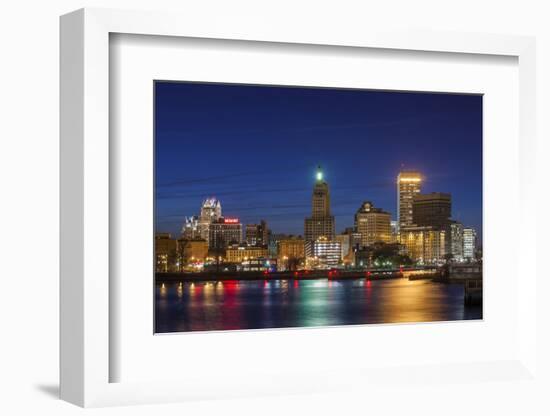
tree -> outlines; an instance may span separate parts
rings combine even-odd
[[[412,264],[412,260],[408,256],[400,255],[400,248],[399,244],[376,243],[372,248],[372,263],[386,267],[394,267],[402,265],[408,265]]]
[[[298,270],[301,262],[303,262],[303,259],[295,257],[289,257],[287,261],[289,271],[294,271]]]

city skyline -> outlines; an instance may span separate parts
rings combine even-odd
[[[397,174],[403,169],[418,170],[425,176],[422,193],[443,192],[453,195],[453,218],[477,230],[478,240],[482,239],[481,214],[481,96],[278,87],[269,87],[217,84],[156,83],[156,230],[178,235],[186,216],[196,215],[202,201],[208,197],[215,197],[222,201],[225,215],[238,217],[243,224],[260,222],[264,218],[273,232],[304,235],[304,218],[311,214],[311,191],[317,165],[322,165],[325,178],[330,185],[332,212],[335,218],[337,234],[353,224],[354,213],[366,199],[391,214],[392,220],[397,220],[397,204],[395,190]],[[297,117],[287,107],[305,107],[314,105],[316,111],[302,111],[302,117]],[[368,116],[366,122],[353,121],[359,111]],[[288,135],[304,141],[290,147]],[[208,106],[210,123],[206,123],[202,106]],[[226,104],[228,92],[234,103],[229,111]],[[258,113],[259,101],[270,105]],[[454,173],[451,167],[458,164],[463,167]],[[272,132],[267,126],[279,121]],[[259,134],[270,141],[255,139]],[[392,143],[379,143],[384,137]],[[214,117],[221,121],[212,125]],[[310,153],[303,147],[309,143]],[[449,137],[434,141],[434,137]],[[362,140],[356,136],[370,137]]]
[[[213,195],[211,195],[201,200],[201,202],[193,213],[185,216],[181,224],[179,231],[174,232],[156,229],[158,233],[168,233],[177,238],[182,233],[186,220],[190,220],[194,217],[201,222],[200,207],[207,203],[213,202],[217,205],[221,213],[221,199]],[[221,215],[217,214],[222,218],[226,217],[243,225],[255,225],[262,222],[265,222],[269,215],[264,215],[264,216],[251,221],[244,221],[242,216],[235,214],[229,215],[223,214]],[[278,231],[280,230],[274,231],[267,223],[269,231],[275,234],[283,234],[303,237],[307,239],[307,225],[297,232],[288,232],[284,230]],[[451,208],[450,199],[452,194],[431,191],[427,192],[422,186],[422,191],[418,194],[424,199],[432,197],[440,197],[440,195],[446,195],[449,200],[449,211]],[[319,164],[315,171],[315,177],[313,190],[315,194],[316,187],[321,182],[328,185],[325,181],[325,176]],[[462,225],[466,228],[474,229],[476,233],[476,246],[481,246],[481,230],[467,223]],[[335,233],[336,235],[344,233],[347,229],[354,228],[355,221],[353,220],[357,215],[357,209],[352,218],[351,225],[346,225],[340,229],[337,228]],[[407,170],[399,172],[395,185],[399,190],[399,175],[410,173]],[[310,204],[310,210],[304,214],[306,221],[309,219],[312,213],[312,208]],[[359,210],[366,203],[371,205],[372,201],[363,200],[359,206]],[[389,214],[392,210],[384,209],[378,207],[377,209]],[[391,219],[392,222],[398,223],[398,216],[394,217],[392,214]],[[425,182],[425,176],[421,174],[421,172],[415,171],[412,173],[422,175],[422,182]],[[452,216],[450,211],[447,217],[455,221],[460,221]],[[416,224],[413,220],[411,224]],[[330,211],[330,202],[328,208]],[[207,238],[201,235],[201,238]],[[396,197],[396,201],[398,201],[398,197]],[[396,207],[396,212],[399,210]],[[300,215],[299,213],[295,215]]]

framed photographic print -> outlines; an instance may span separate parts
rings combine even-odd
[[[209,83],[156,81],[154,85],[155,103],[155,333],[173,332],[322,326],[355,324],[445,321],[482,318],[482,95]]]
[[[452,392],[448,384],[533,380],[536,367],[536,268],[528,261],[536,218],[525,214],[535,195],[529,178],[534,168],[534,40],[525,37],[443,33],[387,32],[371,28],[358,33],[314,24],[307,33],[297,26],[284,27],[242,19],[238,34],[229,20],[208,24],[194,17],[155,13],[86,9],[61,17],[61,397],[82,407],[266,395],[368,390],[383,398],[389,384],[403,394],[438,383],[443,396]],[[502,226],[517,217],[517,226]]]

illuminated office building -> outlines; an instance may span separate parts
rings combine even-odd
[[[323,237],[329,240],[333,240],[335,235],[335,222],[330,210],[330,198],[329,187],[323,178],[323,173],[320,167],[318,167],[312,198],[312,216],[305,219],[305,239],[311,241],[315,241],[320,238]]]
[[[413,203],[412,207],[413,215],[412,223],[419,226],[431,226],[443,229],[448,227],[451,215],[451,195],[447,193],[433,192],[435,193],[423,194],[415,194],[413,198]]]
[[[191,240],[192,239],[202,238],[201,237],[199,217],[197,216],[193,216],[189,217],[185,217],[185,222],[182,228],[181,233],[182,238]]]
[[[221,205],[220,201],[215,198],[208,198],[204,200],[201,208],[199,220],[199,228],[200,238],[209,241],[210,233],[209,234],[210,224],[218,221],[222,216],[222,212]]]
[[[397,242],[398,240],[398,225],[397,221],[393,220],[391,220],[390,223],[392,238],[391,236],[391,241],[393,242]]]
[[[208,242],[209,248],[217,250],[224,249],[230,245],[235,243],[239,244],[242,243],[242,225],[237,218],[227,218],[221,217],[217,220],[209,225],[209,237]]]
[[[475,258],[476,243],[476,239],[477,235],[475,229],[471,228],[464,228],[463,233],[463,254],[465,259],[469,261],[474,260]]]
[[[392,238],[391,227],[391,215],[379,208],[375,208],[373,204],[369,201],[365,201],[358,210],[355,216],[355,229],[361,236],[361,246],[364,247],[369,246],[377,242],[390,243]]]
[[[245,240],[248,245],[268,245],[269,241],[268,240],[268,230],[266,222],[263,220],[258,224],[247,224],[245,227]]]
[[[407,255],[415,262],[422,264],[428,264],[441,263],[445,260],[446,232],[437,228],[428,226],[409,226],[400,228],[400,243],[405,247]]]
[[[462,223],[456,221],[452,221],[449,226],[450,238],[450,252],[452,256],[452,260],[458,262],[463,261],[464,257],[464,228]]]
[[[398,231],[403,227],[413,225],[413,200],[414,196],[420,193],[423,178],[419,172],[413,171],[401,171],[397,178],[397,214],[398,218],[397,221]]]
[[[229,246],[226,250],[225,261],[231,263],[241,263],[244,261],[257,259],[261,258],[264,259],[268,257],[268,251],[266,246],[250,246],[245,243],[243,244],[237,244]]]
[[[306,241],[305,246],[306,258],[311,261],[313,260],[316,268],[328,268],[338,266],[341,260],[341,243],[338,241],[330,241],[325,237],[321,237],[315,241]]]

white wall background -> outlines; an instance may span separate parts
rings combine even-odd
[[[58,16],[83,6],[167,10],[178,10],[208,19],[209,14],[235,15],[239,14],[268,16],[284,26],[286,21],[303,22],[304,30],[312,19],[331,25],[378,25],[478,32],[536,35],[538,43],[538,71],[539,163],[538,187],[548,189],[546,160],[549,155],[550,79],[550,13],[545,0],[466,0],[456,1],[440,0],[334,1],[234,0],[230,1],[108,0],[68,1],[9,0],[3,2],[0,11],[0,176],[2,195],[0,206],[0,312],[0,414],[74,414],[83,410],[56,399],[58,382],[58,63]],[[92,410],[100,414],[148,414],[154,412],[201,414],[329,414],[430,414],[463,415],[473,410],[473,414],[550,414],[547,396],[549,385],[533,388],[529,382],[519,386],[502,383],[487,383],[480,386],[457,384],[451,396],[448,388],[436,385],[402,392],[397,398],[389,386],[386,397],[377,397],[376,403],[384,403],[383,407],[372,408],[368,390],[361,396],[342,393],[329,395],[261,398],[255,399]],[[543,282],[538,288],[539,295],[541,353],[539,357],[547,382],[549,373],[549,302],[545,302],[545,293],[550,293],[550,284]],[[540,267],[545,267],[543,237],[550,235],[544,203],[549,197],[541,196],[538,207],[540,230],[539,237]]]

